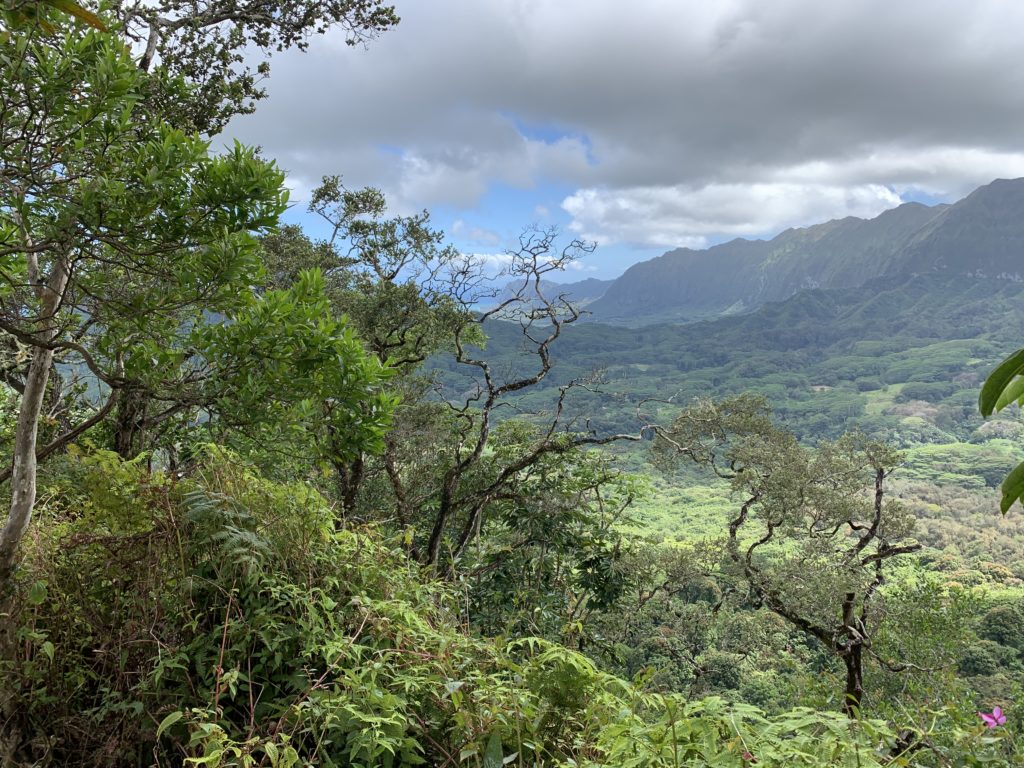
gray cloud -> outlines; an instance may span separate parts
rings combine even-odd
[[[1024,28],[1024,5],[996,0],[812,2],[808,0],[730,0],[678,3],[655,0],[547,0],[396,0],[403,23],[365,50],[345,48],[338,39],[319,40],[306,55],[288,54],[275,59],[269,101],[231,127],[237,137],[261,145],[290,171],[299,190],[323,173],[342,172],[350,183],[380,185],[406,210],[444,204],[471,209],[493,182],[527,189],[550,180],[577,190],[563,204],[578,230],[606,240],[670,245],[728,233],[752,234],[832,216],[872,214],[909,190],[954,197],[997,176],[1024,175],[1024,65],[1019,54],[1019,30]],[[565,138],[546,138],[546,131],[520,130],[522,124],[561,131]]]

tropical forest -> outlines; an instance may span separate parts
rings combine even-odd
[[[1002,2],[810,3],[487,0],[0,0],[0,768],[307,768],[769,768],[773,767],[930,768],[1024,765],[1024,112],[1018,39],[1024,12]]]

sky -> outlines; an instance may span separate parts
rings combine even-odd
[[[951,202],[995,178],[1024,177],[1024,3],[1003,0],[604,0],[393,0],[402,23],[367,46],[346,47],[341,33],[315,39],[307,52],[275,54],[265,102],[230,125],[226,136],[260,146],[286,170],[294,204],[287,217],[317,235],[318,223],[305,211],[310,191],[324,174],[340,174],[349,188],[382,188],[396,214],[429,210],[432,221],[459,249],[498,263],[526,226],[556,226],[567,240],[577,236],[597,243],[597,250],[559,279],[614,278],[632,264],[677,247],[704,247],[736,237],[770,237],[785,229],[847,216],[870,217],[906,201]]]

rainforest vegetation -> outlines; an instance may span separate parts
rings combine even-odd
[[[1024,690],[1024,525],[1015,509],[1024,441],[1017,409],[1022,353],[995,368],[1020,343],[1021,283],[935,277],[862,289],[811,289],[751,313],[687,325],[599,326],[548,282],[595,245],[548,229],[525,228],[500,280],[448,244],[427,213],[397,216],[377,189],[349,189],[328,167],[308,206],[332,234],[323,240],[279,220],[289,201],[281,169],[254,147],[214,151],[212,140],[232,116],[258,109],[268,64],[250,68],[252,49],[271,56],[332,28],[368,44],[400,21],[381,0],[75,2],[5,0],[0,35],[0,489],[0,766],[673,766],[970,766],[1023,764],[1019,702]]]

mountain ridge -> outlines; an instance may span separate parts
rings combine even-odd
[[[660,322],[690,322],[749,312],[769,302],[784,300],[806,288],[855,288],[875,278],[940,271],[996,279],[1024,280],[1024,179],[998,179],[977,189],[956,203],[931,206],[909,201],[869,219],[847,217],[801,228],[790,228],[767,240],[736,239],[702,250],[679,248],[630,267],[587,307],[593,321],[625,325],[644,325]]]

